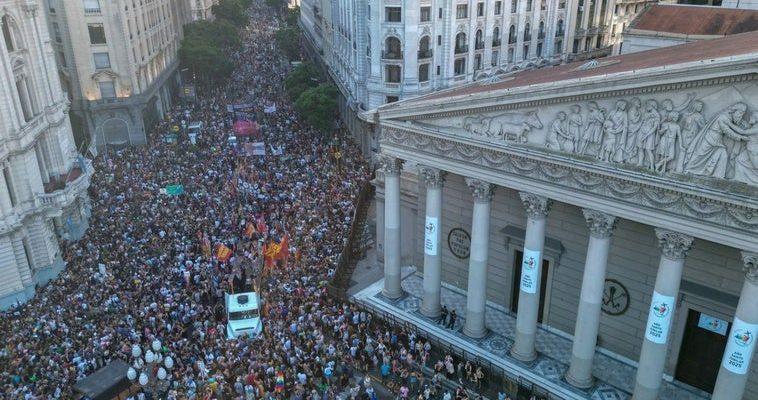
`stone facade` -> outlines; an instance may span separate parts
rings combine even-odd
[[[0,309],[6,308],[11,304],[24,302],[33,296],[36,285],[45,283],[56,276],[64,267],[59,248],[59,239],[74,240],[80,237],[87,225],[89,199],[86,192],[92,172],[91,164],[77,154],[68,115],[69,103],[60,87],[50,43],[45,15],[38,2],[0,1],[0,24],[2,28],[0,44],[0,118]]]
[[[414,220],[402,220],[400,243],[412,246],[416,255],[408,258],[424,273],[424,302],[439,297],[427,281],[439,274],[441,283],[467,293],[464,334],[476,339],[486,332],[482,301],[517,314],[515,332],[497,332],[515,338],[511,356],[526,363],[535,358],[534,332],[537,323],[575,339],[567,381],[580,389],[593,386],[592,365],[596,347],[621,359],[639,363],[633,398],[657,399],[664,374],[710,393],[717,399],[758,398],[758,363],[753,358],[752,324],[758,325],[751,308],[758,299],[755,281],[755,253],[758,247],[758,164],[753,141],[758,137],[758,48],[753,44],[758,34],[743,34],[713,42],[593,62],[518,73],[498,83],[475,85],[379,108],[373,116],[381,125],[380,154],[386,165],[404,164],[402,175],[413,181],[414,165],[446,174],[440,185],[419,185],[417,200],[406,212],[416,211]],[[441,205],[432,224],[439,232],[437,265],[425,252],[429,222],[430,195],[441,188]],[[688,340],[704,333],[715,335],[697,353],[686,347]],[[684,60],[682,54],[709,54],[707,62]],[[692,378],[691,369],[712,371],[708,377]],[[689,356],[714,352],[696,363]],[[423,304],[421,312],[438,309],[434,304]],[[735,339],[747,350],[733,350]],[[385,288],[395,278],[385,273]],[[390,186],[377,193],[387,199]],[[461,230],[469,243],[461,246]],[[386,231],[377,217],[377,229]],[[596,75],[585,72],[600,68]]]
[[[212,6],[218,4],[218,0],[190,0],[191,11],[192,19],[193,21],[208,20],[213,18]]]
[[[47,15],[53,45],[63,90],[68,92],[72,105],[72,116],[75,129],[86,132],[87,141],[96,144],[101,150],[108,145],[145,144],[147,133],[171,105],[178,83],[176,71],[183,24],[191,21],[190,2],[183,0],[158,0],[150,2],[112,2],[101,0],[89,0],[81,2],[50,0],[43,10]]]

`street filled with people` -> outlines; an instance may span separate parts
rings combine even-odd
[[[291,399],[381,398],[385,392],[400,398],[467,399],[486,379],[481,367],[432,348],[430,341],[403,327],[392,327],[352,304],[338,302],[327,295],[327,284],[334,272],[353,220],[356,197],[372,173],[358,148],[345,139],[338,141],[301,123],[284,94],[283,81],[291,66],[276,49],[274,35],[281,19],[258,0],[250,8],[250,24],[243,32],[243,47],[233,55],[236,68],[225,87],[199,89],[196,103],[177,105],[149,135],[149,145],[101,152],[94,162],[95,172],[90,189],[91,207],[90,227],[81,241],[61,243],[66,269],[26,304],[15,306],[0,315],[0,399],[72,399],[74,384],[117,359],[134,365],[133,346],[147,347],[159,339],[161,357],[171,357],[175,365],[167,371],[165,392],[144,394],[135,381],[129,398],[208,399]],[[254,290],[261,295],[263,332],[255,337],[227,338],[224,293]],[[235,104],[246,104],[259,129],[252,141],[265,143],[265,155],[249,153],[246,143],[229,141],[238,115],[228,109]],[[193,146],[184,135],[175,143],[166,143],[164,134],[176,126],[185,126],[191,121],[202,121],[203,129]],[[444,389],[442,379],[454,382],[459,390]],[[342,153],[338,165],[334,151]]]

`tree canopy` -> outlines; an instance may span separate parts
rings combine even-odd
[[[249,2],[242,0],[222,0],[217,5],[212,6],[212,11],[215,17],[227,20],[238,27],[242,27],[246,25],[248,21],[248,17],[246,11],[247,6],[249,6]]]
[[[337,107],[337,97],[339,93],[337,88],[333,85],[325,83],[313,88],[307,90],[300,95],[294,105],[295,111],[299,113],[304,120],[309,124],[322,132],[326,133],[333,129]]]
[[[275,38],[279,47],[291,61],[298,60],[300,59],[300,33],[297,26],[287,26],[276,31]]]
[[[288,95],[291,99],[296,100],[302,93],[311,88],[318,86],[320,80],[319,78],[319,74],[315,66],[309,62],[304,62],[295,68],[285,79],[285,89]]]

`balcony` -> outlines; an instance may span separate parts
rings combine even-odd
[[[475,50],[481,50],[485,48],[483,40],[482,42],[476,42],[475,45]]]
[[[492,43],[492,47],[497,47],[501,46],[501,39],[493,39]]]
[[[418,53],[418,59],[427,59],[432,58],[433,54],[433,53],[432,49],[426,49],[424,50],[419,50]]]
[[[84,8],[84,11],[85,15],[97,15],[101,14],[101,8],[97,7],[98,8]]]
[[[382,51],[381,55],[382,57],[380,58],[387,60],[402,60],[403,56],[402,52],[398,51]]]
[[[468,49],[468,45],[457,45],[455,48],[454,53],[457,54],[465,53],[469,51]]]
[[[44,185],[45,192],[37,194],[35,204],[37,208],[48,208],[56,210],[70,206],[82,192],[86,191],[89,185],[91,177],[94,171],[90,160],[84,160],[83,170],[77,161],[73,160],[74,165],[67,174],[59,177],[51,181]]]

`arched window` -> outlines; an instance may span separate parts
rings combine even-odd
[[[419,40],[419,45],[418,58],[422,59],[423,58],[429,58],[432,56],[432,52],[430,48],[430,37],[428,36],[424,36]]]
[[[545,25],[544,21],[540,21],[539,25],[538,34],[538,39],[543,39],[545,35]]]
[[[468,51],[467,44],[466,34],[462,32],[461,32],[456,35],[455,48],[455,53],[459,53],[466,52]]]
[[[529,23],[526,23],[523,36],[523,40],[526,41],[530,41],[531,39],[531,34],[530,30],[531,28]]]
[[[479,50],[484,48],[484,43],[482,39],[482,30],[480,29],[476,31],[475,36],[475,49]]]
[[[499,46],[501,42],[500,33],[499,27],[494,27],[493,32],[493,47]]]
[[[561,19],[560,19],[557,24],[556,33],[555,35],[556,37],[563,36],[565,32],[564,31],[564,21]]]
[[[386,39],[385,44],[385,58],[392,59],[401,59],[402,57],[400,40],[397,37],[391,36]]]
[[[508,42],[510,44],[512,44],[516,42],[516,29],[515,25],[511,25],[509,29],[509,33]]]
[[[17,26],[13,20],[10,16],[6,14],[0,20],[0,25],[2,25],[2,33],[6,48],[8,52],[12,52],[23,48],[23,42],[22,44],[20,33]]]

